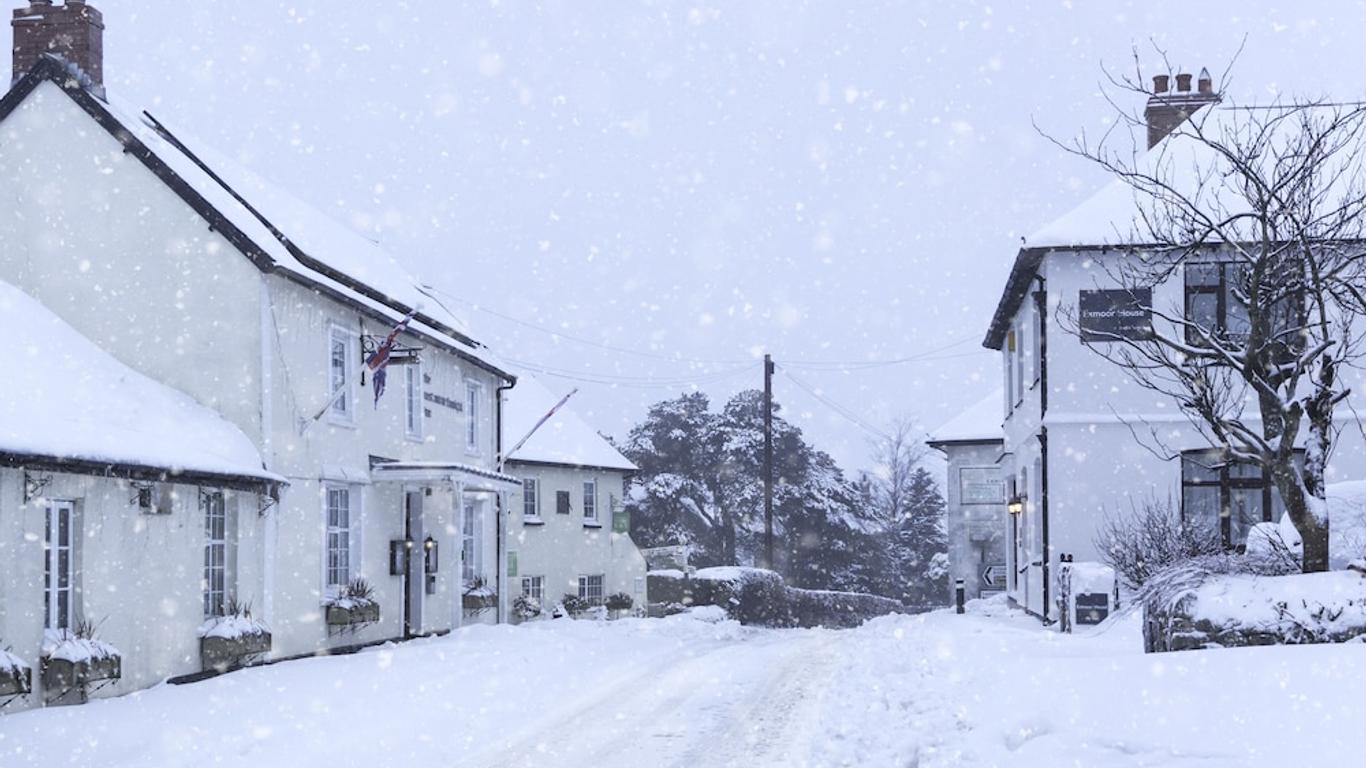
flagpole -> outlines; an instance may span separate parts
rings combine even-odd
[[[387,351],[393,344],[398,334],[403,331],[415,316],[418,310],[414,308],[394,327],[376,352],[369,357],[363,360],[356,370],[356,379],[360,379],[366,371],[372,371],[383,365],[383,361],[372,369],[371,362],[380,354],[380,350],[386,350],[384,359],[387,360]],[[348,379],[331,393],[322,407],[310,418],[301,420],[300,433],[301,437],[307,431],[310,426],[320,420],[332,407],[338,398],[350,390],[351,379]]]
[[[579,391],[576,387],[567,394],[543,416],[538,420],[531,430],[498,460],[498,471],[502,472],[504,463],[534,435],[544,423],[550,419],[567,401]]]

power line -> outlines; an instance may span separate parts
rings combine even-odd
[[[453,295],[446,291],[431,285],[424,285],[417,288],[449,311],[431,291],[439,292],[452,300],[463,304],[473,309],[514,324],[573,342],[609,351],[672,362],[707,365],[732,365],[749,361],[737,359],[712,359],[690,358],[650,351],[621,347],[573,335],[560,330],[541,325],[497,311],[476,303]]]
[[[944,345],[911,355],[892,359],[876,361],[862,360],[839,361],[831,360],[792,360],[784,359],[784,364],[795,368],[813,370],[839,370],[854,371],[912,363],[956,358],[982,354],[985,350],[939,357],[932,357],[938,353],[952,349],[976,338],[975,334],[959,338]]]
[[[536,363],[508,358],[508,361],[521,368],[546,376],[580,382],[599,384],[609,386],[642,389],[670,389],[683,386],[712,383],[736,376],[753,369],[757,363],[747,365],[723,371],[707,373],[694,376],[684,376],[672,378],[632,377],[608,378],[611,374],[588,374],[549,367]]]
[[[884,440],[891,440],[891,437],[881,430],[866,422],[851,410],[825,397],[814,388],[806,384],[785,368],[779,367],[783,374],[795,384],[839,415],[867,431],[871,434]]]

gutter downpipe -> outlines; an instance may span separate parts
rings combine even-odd
[[[1051,556],[1049,533],[1049,471],[1048,430],[1046,425],[1042,423],[1047,412],[1048,396],[1047,342],[1046,325],[1047,293],[1044,279],[1036,274],[1034,278],[1040,288],[1034,292],[1039,326],[1036,330],[1039,339],[1040,393],[1040,418],[1039,437],[1041,464],[1040,482],[1041,528],[1043,555],[1043,618],[1046,625],[1052,622],[1049,617],[1050,606]]]
[[[500,492],[495,495],[496,525],[496,564],[497,572],[495,581],[498,597],[497,623],[507,622],[506,612],[507,602],[506,585],[507,579],[505,558],[505,527],[503,503],[504,494]],[[495,419],[495,468],[499,474],[503,474],[504,466],[502,425],[503,407],[503,393],[514,388],[516,384],[516,379],[506,380],[496,388]]]

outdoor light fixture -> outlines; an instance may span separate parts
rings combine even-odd
[[[1014,515],[1022,514],[1024,507],[1024,497],[1019,495],[1010,497],[1007,503],[1007,510],[1009,514]]]
[[[403,575],[407,573],[410,560],[410,554],[414,544],[412,539],[390,540],[390,575]]]
[[[428,574],[434,574],[438,572],[439,561],[438,558],[438,542],[429,534],[423,543],[425,559],[425,572]]]

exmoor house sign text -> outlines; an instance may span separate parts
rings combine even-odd
[[[1118,339],[1144,340],[1152,337],[1151,289],[1136,289],[1080,291],[1079,300],[1079,314],[1082,342],[1108,341]]]

